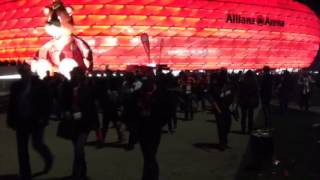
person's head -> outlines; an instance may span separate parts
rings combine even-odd
[[[23,64],[21,64],[17,66],[17,70],[19,74],[20,74],[22,79],[27,79],[31,77],[32,75],[31,68],[29,64],[25,63]]]
[[[284,70],[283,73],[284,76],[289,76],[289,74],[290,74],[288,70]]]
[[[304,69],[303,71],[302,69],[302,74],[304,77],[309,76],[309,72],[308,71]]]
[[[245,77],[248,79],[253,79],[254,77],[254,72],[252,70],[248,70],[245,74]]]
[[[263,68],[263,72],[266,74],[270,73],[270,67],[268,66],[264,66]]]
[[[75,82],[80,82],[85,80],[85,71],[82,69],[78,67],[76,67],[71,71],[70,75],[71,73],[71,80]]]
[[[126,73],[124,78],[127,83],[130,84],[134,82],[135,78],[135,77],[134,73],[130,72],[128,72]]]
[[[50,77],[50,71],[46,71],[46,76],[49,77]]]
[[[105,73],[107,76],[109,78],[113,76],[113,71],[109,69],[107,69],[106,68]]]
[[[252,70],[248,70],[247,72],[246,70],[246,76],[253,76],[253,74],[254,74]]]
[[[156,73],[157,77],[158,75],[162,75],[163,73],[163,68],[161,66],[157,66],[156,69]]]
[[[221,68],[219,72],[219,77],[218,81],[220,85],[221,83],[221,85],[227,82],[228,80],[228,74],[227,69],[223,68]]]

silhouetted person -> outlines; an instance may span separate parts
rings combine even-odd
[[[172,103],[172,98],[170,98],[170,93],[167,88],[167,82],[163,77],[163,75],[158,75],[155,84],[152,80],[144,83],[144,87],[142,89],[143,96],[142,100],[143,110],[141,121],[141,125],[139,135],[140,143],[144,161],[143,172],[142,180],[159,180],[159,166],[156,157],[157,152],[160,144],[162,127],[169,122],[171,117]]]
[[[47,81],[49,81],[53,80],[52,79],[50,75],[50,71],[46,71],[46,76],[42,79],[46,82],[49,83],[51,83]]]
[[[85,74],[83,70],[79,68],[74,68],[71,73],[72,93],[72,101],[70,109],[71,111],[68,113],[73,123],[73,129],[69,130],[74,132],[74,136],[72,140],[74,151],[74,159],[72,172],[72,176],[74,180],[78,180],[85,179],[87,174],[87,169],[85,157],[85,145],[90,131],[96,129],[98,124],[98,118],[97,109],[94,96],[93,91],[92,85],[88,79],[86,79]]]
[[[55,84],[56,92],[56,102],[55,102],[57,117],[58,115],[59,120],[62,120],[66,118],[66,113],[71,110],[70,109],[72,105],[72,85],[68,80],[68,79],[61,74],[56,73],[54,77],[55,81],[54,86]]]
[[[195,79],[191,76],[190,72],[187,72],[183,78],[182,85],[182,86],[184,93],[183,95],[184,99],[185,106],[184,107],[185,120],[193,120],[194,115],[193,102],[193,92],[195,83]]]
[[[16,131],[19,164],[20,176],[21,180],[31,180],[31,170],[28,147],[29,139],[32,136],[32,144],[34,149],[38,152],[45,162],[45,167],[42,173],[48,173],[53,164],[53,157],[48,147],[44,143],[44,131],[47,124],[48,116],[50,111],[49,108],[48,90],[44,83],[38,79],[38,77],[32,75],[29,65],[25,64],[18,66],[18,71],[22,79],[12,84],[10,91],[10,99],[7,117],[7,122],[8,126]]]
[[[46,75],[43,79],[42,81],[43,81],[48,89],[48,94],[50,98],[49,99],[49,106],[48,108],[50,109],[50,113],[53,109],[52,110],[53,106],[53,102],[54,94],[55,87],[53,85],[53,79],[50,75],[50,71],[46,71]]]
[[[206,74],[200,74],[198,78],[199,78],[196,86],[197,86],[196,90],[198,103],[199,104],[201,105],[201,109],[202,111],[206,110],[206,102],[208,86],[208,80]]]
[[[228,134],[230,130],[231,126],[231,115],[230,106],[233,102],[234,98],[234,92],[233,94],[231,85],[228,80],[228,75],[226,70],[222,69],[219,74],[217,80],[217,86],[215,91],[215,94],[213,94],[213,107],[215,115],[217,122],[217,128],[219,140],[219,146],[220,150],[224,150],[229,147],[228,146]]]
[[[238,103],[241,109],[241,125],[242,133],[251,133],[253,126],[254,110],[259,104],[259,93],[258,84],[255,75],[253,71],[250,70],[245,73],[244,77],[240,80],[239,84],[238,95]],[[248,120],[248,131],[246,131],[247,127],[247,118]]]
[[[106,80],[106,85],[104,89],[102,99],[103,97],[102,112],[103,121],[102,134],[102,141],[104,141],[109,128],[110,121],[113,122],[113,126],[115,127],[118,137],[118,142],[121,142],[123,139],[122,134],[120,130],[119,119],[118,111],[119,103],[119,93],[116,87],[116,84],[111,80],[115,79],[113,78],[110,73]]]
[[[284,71],[281,77],[281,80],[278,87],[279,95],[279,99],[281,112],[286,112],[288,110],[288,106],[290,98],[291,94],[292,96],[293,89],[292,91],[293,86],[292,79],[289,72],[288,71]]]
[[[272,97],[273,79],[272,75],[270,73],[270,68],[267,66],[266,65],[263,69],[263,74],[261,79],[260,90],[260,95],[263,112],[265,120],[265,127],[269,127],[271,126],[270,119],[271,110],[270,108],[270,104]]]
[[[139,100],[141,96],[141,92],[140,90],[142,86],[142,82],[135,77],[134,74],[130,73],[125,77],[125,80],[123,84],[122,94],[123,104],[123,109],[122,118],[127,127],[129,131],[129,138],[128,143],[126,149],[129,150],[133,150],[135,145],[138,141],[138,137],[139,125],[141,117],[141,110],[138,104]]]
[[[107,80],[108,76],[112,75],[112,72],[108,69],[104,72],[104,77],[90,77],[93,79],[94,83],[94,93],[97,99],[99,107],[99,109],[102,113],[102,119],[104,119],[104,115],[106,115],[103,113],[105,104],[105,99],[108,83],[109,81]],[[102,129],[104,126],[104,121],[101,122],[103,123],[98,125],[100,126],[96,129],[96,136],[97,146],[99,146],[103,144],[104,140],[102,133]],[[105,77],[106,74],[107,77]],[[100,123],[100,121],[98,122]]]
[[[170,132],[173,133],[175,129],[176,129],[178,124],[177,117],[176,112],[177,114],[177,110],[179,99],[179,93],[180,91],[179,86],[177,80],[173,75],[174,74],[170,73],[167,75],[168,85],[168,89],[170,93],[172,100],[172,110],[169,112],[173,113],[171,115],[170,121],[168,123],[168,127]]]
[[[320,87],[320,69],[319,71],[318,69],[317,74],[315,78],[315,82],[317,87]]]
[[[308,111],[309,109],[309,102],[311,94],[311,86],[314,81],[310,75],[309,75],[307,71],[303,71],[298,80],[298,84],[301,86],[300,93],[300,109],[303,110]]]

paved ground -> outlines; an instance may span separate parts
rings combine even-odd
[[[313,124],[320,123],[320,107],[312,107],[310,112],[304,112],[297,109],[297,106],[292,105],[289,111],[284,114],[279,113],[279,109],[277,106],[273,106],[272,111],[273,113],[272,120],[274,131],[273,135],[274,151],[273,160],[279,160],[280,163],[276,166],[269,162],[264,162],[263,167],[259,169],[251,168],[250,165],[252,159],[250,145],[251,141],[249,140],[247,149],[237,174],[235,180],[281,180],[285,179],[296,180],[319,180],[320,178],[320,135],[320,127],[314,129]],[[256,118],[261,119],[260,115]]]
[[[179,127],[176,133],[172,135],[164,132],[158,155],[160,167],[161,180],[192,180],[196,179],[203,180],[280,180],[284,179],[301,180],[320,180],[320,144],[316,143],[320,136],[320,129],[316,130],[311,125],[320,121],[320,116],[319,95],[311,100],[316,107],[312,107],[310,112],[303,112],[299,111],[296,105],[292,104],[288,113],[284,114],[280,114],[277,106],[272,107],[273,114],[272,118],[274,130],[274,159],[280,160],[279,166],[272,166],[271,162],[264,162],[264,166],[260,169],[253,168],[248,168],[252,159],[251,146],[249,136],[239,134],[240,125],[239,122],[233,121],[232,132],[230,135],[230,145],[232,148],[222,153],[213,147],[217,141],[217,133],[216,126],[213,115],[205,112],[198,113],[193,121],[179,121]],[[116,140],[116,134],[113,128],[108,137],[106,147],[99,149],[92,145],[94,140],[94,133],[91,133],[87,147],[88,174],[92,180],[103,180],[107,179],[116,180],[139,180],[142,172],[142,158],[139,146],[133,151],[127,152],[123,150],[121,146],[114,144]],[[40,180],[59,180],[63,177],[70,175],[72,159],[72,148],[71,143],[55,136],[57,126],[57,122],[51,122],[47,129],[46,137],[46,141],[55,155],[55,164],[51,172],[47,175],[35,179]],[[18,171],[17,162],[15,138],[14,132],[6,128],[5,123],[5,115],[0,113],[0,180],[15,180]],[[34,172],[40,171],[43,165],[38,155],[30,148],[33,173]],[[263,118],[259,109],[256,113],[255,124],[256,128],[262,127]]]
[[[204,113],[198,113],[193,121],[179,121],[179,126],[177,132],[172,135],[164,133],[161,143],[158,158],[160,165],[160,176],[161,180],[193,180],[197,179],[202,180],[232,180],[238,171],[249,137],[235,133],[230,133],[230,146],[233,148],[223,152],[215,150],[214,145],[217,141],[217,132],[213,114]],[[88,174],[92,180],[104,180],[108,179],[115,180],[139,180],[142,172],[142,156],[138,145],[134,151],[127,152],[120,147],[111,143],[116,141],[116,134],[113,128],[107,141],[108,145],[102,149],[98,149],[89,142],[94,141],[94,133],[91,133],[88,145],[86,148],[88,167]],[[37,178],[43,180],[55,180],[71,174],[72,148],[71,143],[55,136],[57,126],[57,122],[52,122],[47,129],[46,137],[46,141],[55,155],[55,163],[53,169],[48,175]],[[5,114],[0,115],[0,180],[4,179],[6,180],[15,179],[14,176],[18,173],[15,138],[14,133],[5,127]],[[43,164],[38,155],[31,150],[31,154],[32,168],[34,172],[40,171]],[[239,130],[239,123],[234,121],[232,129],[235,131]]]

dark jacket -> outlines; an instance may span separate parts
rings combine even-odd
[[[86,81],[79,83],[81,84],[77,86],[77,89],[74,85],[72,91],[70,94],[72,94],[72,103],[67,103],[72,105],[73,106],[67,109],[71,109],[71,113],[73,114],[77,112],[81,112],[81,118],[74,121],[76,129],[81,132],[84,131],[89,131],[97,128],[98,124],[98,113],[94,94],[92,86]]]
[[[50,112],[50,106],[49,108],[50,100],[49,94],[48,92],[48,88],[45,83],[40,80],[36,77],[32,77],[29,81],[24,80],[20,80],[12,84],[10,90],[9,105],[7,113],[7,123],[9,127],[14,129],[18,128],[22,128],[26,129],[29,128],[42,127],[48,124],[48,116]]]
[[[285,75],[281,80],[280,84],[279,85],[279,96],[280,98],[289,99],[290,96],[292,95],[294,86],[293,81],[293,80],[290,75]]]
[[[272,95],[273,82],[273,78],[271,74],[264,74],[262,77],[261,81],[260,90],[260,94],[262,103],[269,103],[271,101]]]
[[[139,102],[141,98],[141,90],[137,90],[133,91],[132,88],[133,88],[133,84],[131,83],[126,83],[123,88],[121,96],[122,96],[123,111],[122,116],[123,121],[126,123],[133,124],[131,123],[135,124],[138,122],[141,117],[141,107],[139,106]]]
[[[241,106],[249,107],[253,108],[258,106],[259,104],[259,93],[257,81],[254,79],[245,78],[239,82],[238,97],[238,104]]]
[[[171,92],[164,88],[159,88],[152,94],[151,113],[151,118],[154,122],[152,123],[161,129],[163,126],[169,122],[173,113],[172,111],[174,110],[173,105],[174,107],[174,100],[173,95]]]
[[[143,95],[141,99],[142,101],[142,112],[149,112],[147,113],[143,113],[141,120],[141,131],[148,134],[160,133],[163,126],[167,124],[170,120],[174,110],[173,106],[174,102],[173,93],[168,90],[168,79],[163,75],[158,75],[155,80],[149,79],[148,81],[144,81],[144,85],[142,88],[142,93]]]

